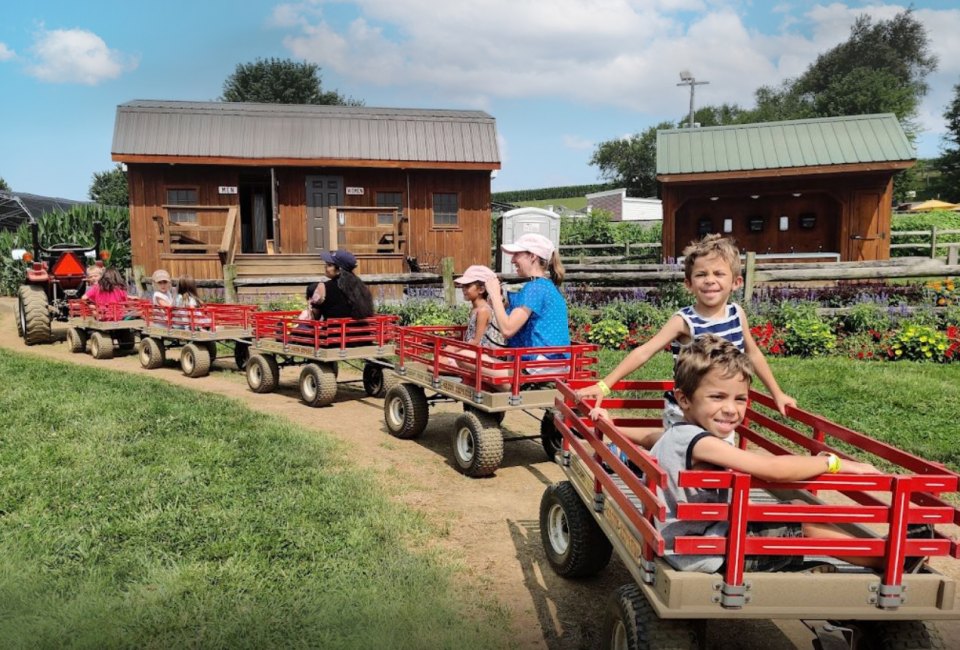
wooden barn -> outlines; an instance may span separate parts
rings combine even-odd
[[[324,249],[348,248],[358,256],[360,274],[400,273],[434,265],[442,256],[454,258],[456,271],[490,260],[490,172],[501,168],[494,119],[484,112],[471,111],[209,102],[134,101],[118,106],[112,148],[112,160],[126,164],[129,184],[133,263],[149,275],[156,267],[201,279],[240,278],[308,274],[323,271],[317,254]]]
[[[657,133],[657,173],[663,204],[663,260],[679,257],[685,245],[704,234],[716,232],[732,235],[742,251],[753,251],[762,257],[796,261],[849,261],[889,259],[893,175],[915,164],[915,152],[893,113],[663,131]]]

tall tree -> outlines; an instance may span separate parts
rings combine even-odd
[[[590,164],[599,167],[602,178],[628,189],[628,194],[639,197],[656,196],[656,133],[658,129],[672,129],[677,127],[673,122],[662,122],[628,138],[612,140],[600,143],[591,157]]]
[[[694,114],[694,122],[703,127],[720,126],[743,123],[749,112],[736,104],[722,104],[718,106],[709,105],[704,106],[696,110]],[[677,127],[682,128],[686,126],[688,121],[688,116],[684,115],[677,122]]]
[[[269,58],[271,59],[258,59],[252,63],[238,64],[234,72],[224,81],[221,101],[297,104],[316,104],[361,106],[364,102],[345,97],[335,91],[323,91],[319,66],[306,62],[297,62],[287,59]]]
[[[0,191],[10,192],[12,191],[10,187],[6,181],[1,176],[0,179]]]
[[[947,121],[947,132],[944,136],[945,146],[942,154],[936,161],[935,166],[939,173],[935,183],[936,189],[941,199],[953,202],[960,202],[960,83],[954,86],[954,97],[944,113],[944,117]]]
[[[129,207],[128,183],[126,175],[121,164],[117,164],[113,169],[93,174],[93,180],[88,193],[90,199],[96,203],[103,205]]]

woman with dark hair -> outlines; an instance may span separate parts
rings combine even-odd
[[[344,248],[331,252],[325,251],[320,254],[326,264],[325,274],[329,281],[318,283],[308,301],[315,318],[319,319],[342,318],[362,319],[371,317],[374,313],[373,298],[368,288],[354,272],[357,265],[356,257]]]

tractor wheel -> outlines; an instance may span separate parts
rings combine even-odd
[[[548,561],[557,575],[568,578],[592,576],[604,568],[611,558],[612,546],[569,480],[550,485],[544,492],[540,506],[540,522],[541,540]]]
[[[614,593],[609,603],[603,627],[603,647],[615,650],[637,650],[641,649],[658,650],[688,650],[700,647],[698,631],[702,629],[702,622],[687,621],[680,619],[660,619],[645,598],[637,585],[629,584],[621,587]]]
[[[196,378],[206,376],[209,372],[211,363],[209,351],[206,345],[200,345],[193,343],[189,343],[182,348],[180,355],[180,364],[184,375],[192,378]]]
[[[238,341],[234,343],[234,360],[238,370],[244,370],[250,355],[249,345]]]
[[[165,362],[165,349],[162,340],[150,337],[141,339],[139,353],[139,360],[143,368],[148,369],[154,369],[162,367]]]
[[[473,412],[466,412],[457,417],[452,441],[454,456],[458,466],[465,475],[475,478],[492,475],[500,465],[503,459],[503,438],[499,428],[486,426],[492,422],[485,422]]]
[[[942,649],[947,647],[944,643],[939,631],[932,625],[924,621],[914,620],[912,621],[881,621],[861,623],[867,638],[865,646],[880,650],[901,650]]]
[[[208,351],[210,359],[211,366],[217,358],[218,351],[218,347],[216,341],[207,342],[206,347]]]
[[[397,438],[406,439],[414,438],[420,435],[426,427],[429,415],[427,399],[422,388],[413,384],[402,383],[393,387],[387,392],[384,403],[384,413],[386,426],[390,434]]]
[[[298,384],[301,398],[308,406],[317,407],[329,405],[335,399],[337,391],[337,379],[332,364],[324,364],[308,363],[301,371]]]
[[[93,358],[102,360],[114,358],[114,345],[111,336],[102,332],[94,332],[90,338],[90,353]]]
[[[493,412],[483,411],[474,407],[468,403],[463,403],[463,411],[466,413],[472,413],[477,416],[485,428],[500,428],[506,416],[506,411]]]
[[[69,349],[72,353],[83,353],[86,347],[87,339],[86,333],[81,329],[70,327],[67,332],[67,341]]]
[[[540,429],[540,433],[542,445],[547,456],[550,461],[555,461],[556,456],[562,449],[562,435],[556,427],[554,419],[556,411],[548,408],[541,422]]]
[[[24,336],[24,322],[23,311],[21,305],[21,301],[18,294],[18,299],[15,305],[15,318],[18,337],[22,339]]]
[[[249,358],[246,364],[246,374],[248,385],[253,392],[258,393],[268,393],[275,390],[279,381],[279,367],[274,355],[269,355],[253,354]]]
[[[384,397],[388,388],[385,378],[385,367],[379,364],[368,361],[364,364],[363,373],[363,386],[365,391],[368,396],[379,398]]]
[[[49,343],[53,341],[51,326],[51,315],[48,308],[49,304],[48,296],[42,287],[35,285],[22,285],[19,289],[18,296],[19,326],[26,345],[31,345]]]

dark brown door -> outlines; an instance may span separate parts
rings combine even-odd
[[[880,230],[880,204],[883,194],[879,192],[870,192],[865,191],[854,193],[850,216],[848,248],[848,253],[844,258],[849,261],[856,261],[881,259],[880,252],[886,242],[887,233]]]
[[[316,254],[326,249],[328,244],[329,207],[342,206],[344,202],[343,178],[339,176],[306,176],[307,210],[307,252]]]

